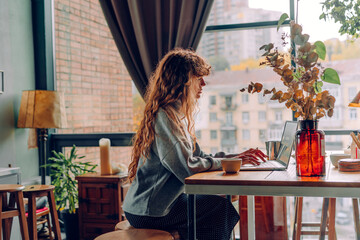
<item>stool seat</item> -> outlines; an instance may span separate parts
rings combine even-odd
[[[97,240],[113,240],[117,239],[126,240],[174,240],[174,237],[169,233],[165,231],[152,229],[137,229],[133,228],[133,229],[124,230],[120,230],[103,234],[94,239]]]
[[[55,199],[54,192],[55,186],[51,185],[28,185],[23,191],[24,198],[28,198],[28,223],[30,239],[33,240],[38,240],[37,229],[37,218],[41,215],[47,215],[50,211],[52,226],[49,225],[49,230],[53,229],[56,240],[61,240],[61,234],[59,222],[55,203]],[[42,212],[44,214],[36,213],[36,198],[46,196],[48,200],[49,206],[49,210]]]
[[[28,240],[29,238],[28,229],[25,215],[25,211],[23,199],[23,192],[24,186],[15,184],[0,184],[0,240],[2,234],[4,239],[10,239],[11,235],[11,230],[13,218],[14,217],[18,216],[20,225],[20,229],[21,235],[23,240]]]
[[[7,192],[14,192],[23,190],[25,187],[21,185],[15,184],[0,184],[0,193]]]

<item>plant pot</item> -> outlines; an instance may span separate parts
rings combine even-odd
[[[79,234],[79,218],[77,209],[75,213],[71,213],[67,210],[62,210],[60,213],[60,217],[64,223],[64,228],[66,236],[66,240],[78,240],[80,239]]]
[[[296,166],[297,176],[306,176],[310,177],[315,176],[325,176],[326,172],[325,157],[325,135],[323,131],[317,129],[318,127],[318,121],[310,120],[301,120],[300,123],[300,130],[297,131],[295,139],[296,147]]]

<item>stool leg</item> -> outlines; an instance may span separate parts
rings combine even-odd
[[[336,204],[336,198],[330,198],[329,207],[329,228],[328,239],[331,240],[336,240],[335,222]]]
[[[12,225],[13,221],[13,217],[2,220],[4,221],[3,222],[3,230],[4,228],[3,236],[4,240],[10,240],[11,234]],[[16,196],[17,193],[15,192],[9,194],[9,202],[7,205],[7,198],[6,201],[4,203],[4,207],[7,209],[13,209],[15,208]]]
[[[45,216],[47,220],[47,223],[49,231],[50,240],[53,240],[52,231],[52,227],[51,227],[49,214]]]
[[[358,240],[360,240],[360,231],[359,214],[359,207],[358,200],[357,198],[353,198],[352,200],[353,206],[354,222],[356,234]]]
[[[24,198],[23,193],[22,191],[18,191],[16,195],[16,201],[18,210],[19,208],[20,214],[19,219],[20,227],[22,238],[24,240],[29,240],[28,228],[26,220],[24,202]]]
[[[326,229],[328,218],[327,214],[329,207],[329,198],[324,198],[323,200],[322,213],[321,220],[320,231],[320,235],[319,239],[322,240],[324,240],[325,239]]]
[[[2,224],[3,220],[2,218],[3,204],[3,199],[1,195],[2,195],[1,193],[0,198],[0,238],[1,240],[2,232]]]
[[[36,197],[33,195],[28,198],[28,215],[27,219],[28,223],[29,235],[31,240],[37,240],[37,230],[36,211]]]
[[[58,217],[56,209],[54,192],[53,191],[49,191],[48,194],[49,204],[51,216],[52,223],[52,227],[54,231],[55,237],[56,240],[61,240],[61,236],[60,227],[58,219]]]
[[[298,197],[297,205],[297,209],[296,226],[296,234],[295,238],[296,240],[300,240],[302,225],[302,211],[303,201],[303,197]]]

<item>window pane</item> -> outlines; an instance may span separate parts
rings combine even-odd
[[[285,12],[289,13],[289,0],[277,0],[275,5],[274,1],[254,0],[243,0],[233,1],[215,0],[212,9],[211,13],[208,20],[208,25],[230,24],[237,23],[247,23],[251,22],[272,21],[277,21],[282,13]]]

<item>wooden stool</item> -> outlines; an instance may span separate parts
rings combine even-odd
[[[174,237],[169,233],[165,231],[152,229],[137,229],[133,228],[133,229],[124,230],[120,230],[103,234],[94,239],[97,240],[113,240],[117,239],[126,240],[174,240]]]
[[[53,240],[52,230],[50,222],[50,209],[46,207],[39,209],[36,210],[36,224],[38,225],[42,224],[47,223],[49,231],[50,235],[49,233],[50,240]],[[28,217],[28,213],[26,213],[26,217]]]
[[[306,223],[302,222],[302,215],[303,197],[296,197],[295,204],[295,218],[293,226],[293,240],[300,240],[301,235],[319,235],[320,239],[324,239],[325,235],[327,234],[329,240],[336,240],[335,221],[335,216],[336,198],[324,198],[323,202],[321,222],[319,223]],[[302,227],[320,227],[320,230],[318,231],[311,230],[305,231],[302,230]],[[326,232],[326,226],[329,229]]]
[[[141,234],[144,234],[151,233],[150,236],[152,233],[152,231],[156,229],[139,229],[132,227],[128,221],[126,220],[119,222],[115,227],[115,231],[123,231],[134,230],[139,231],[144,233]],[[175,240],[179,240],[180,238],[180,236],[178,232],[177,231],[167,232],[162,230],[155,230],[157,231],[165,232],[169,234],[172,238],[171,239]],[[124,240],[131,239],[137,239],[135,238],[124,238]],[[132,235],[131,231],[130,234],[131,235]],[[159,239],[163,239],[163,238],[159,238]],[[146,237],[144,240],[147,239]],[[164,238],[164,239],[168,239],[166,238]],[[151,239],[150,237],[149,239]]]
[[[1,209],[0,216],[0,221],[1,219],[0,228],[0,240],[3,233],[3,240],[9,240],[10,238],[13,217],[17,216],[19,217],[20,229],[21,235],[23,240],[28,240],[29,238],[28,230],[26,221],[22,190],[25,188],[21,185],[11,184],[0,184],[0,211]],[[9,201],[8,202],[7,193],[10,193]],[[4,231],[2,234],[2,227],[4,227]],[[14,207],[16,202],[16,208]]]
[[[55,199],[53,191],[55,187],[51,185],[30,185],[25,187],[23,191],[25,198],[28,198],[28,223],[30,239],[33,240],[38,240],[37,233],[37,225],[36,202],[37,197],[47,196],[48,200],[51,218],[52,223],[52,227],[51,227],[54,232],[56,240],[61,240],[61,235],[58,217],[55,204]],[[50,225],[49,228],[50,231]]]

